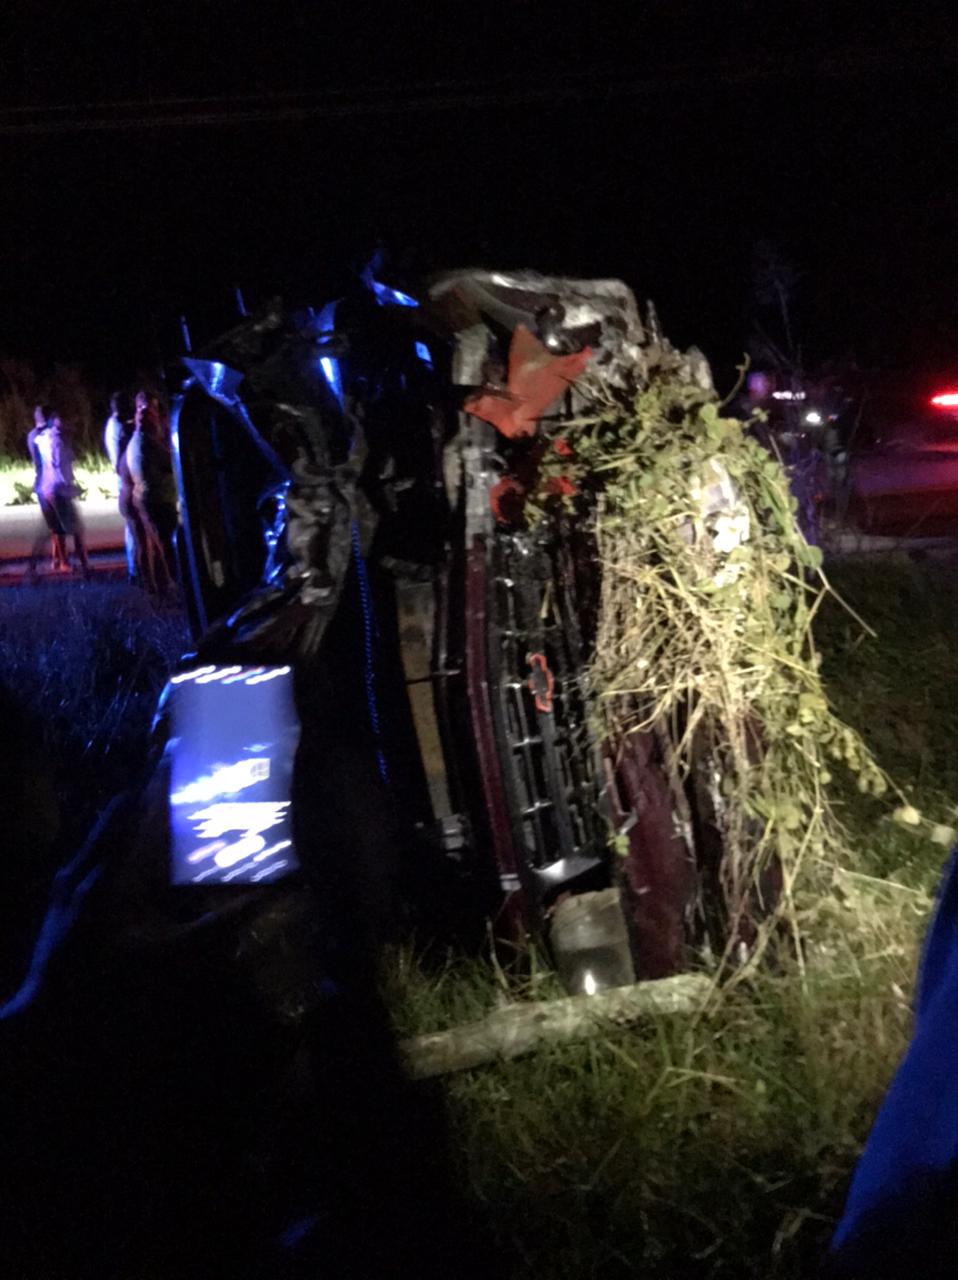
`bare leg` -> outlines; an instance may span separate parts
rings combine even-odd
[[[81,569],[85,577],[89,578],[91,571],[85,541],[83,521],[79,512],[74,505],[72,521],[73,540],[75,553],[80,563]]]
[[[44,530],[44,532],[38,535],[34,542],[28,564],[26,577],[32,583],[37,581],[37,565],[38,561],[44,554],[47,548],[50,535],[49,530]]]
[[[135,524],[131,516],[126,516],[125,521],[125,536],[124,541],[127,569],[127,576],[129,583],[135,583],[137,576],[137,541]]]
[[[131,580],[140,586],[149,589],[146,576],[148,567],[144,533],[137,512],[131,506],[126,517],[131,534],[133,563],[133,571]]]
[[[52,569],[57,570],[61,556],[65,561],[65,541],[54,531],[56,526],[55,513],[47,500],[39,492],[37,496],[43,523],[42,532],[38,532],[32,547],[27,570],[27,579],[32,582],[36,582],[38,562],[50,549]]]
[[[134,506],[137,514],[141,548],[140,562],[146,588],[154,595],[165,593],[171,586],[173,581],[167,564],[162,540],[144,502],[134,500]]]
[[[88,578],[91,574],[91,570],[83,532],[81,526],[77,525],[74,532],[74,549],[81,566],[84,576]]]

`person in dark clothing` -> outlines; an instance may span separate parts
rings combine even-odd
[[[876,1119],[855,1172],[844,1211],[825,1270],[828,1280],[883,1280],[958,1276],[958,1221],[954,1212],[958,1197],[958,851],[953,851],[939,894],[938,905],[926,939],[915,1000],[915,1021],[911,1042]]]

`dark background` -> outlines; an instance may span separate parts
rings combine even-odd
[[[727,377],[746,342],[752,317],[751,276],[756,243],[770,240],[799,271],[795,318],[810,359],[855,354],[862,363],[947,363],[958,346],[957,26],[948,4],[883,11],[880,6],[647,3],[569,6],[524,0],[506,4],[235,3],[77,4],[64,0],[6,0],[0,47],[0,354],[83,362],[98,380],[176,355],[180,312],[200,342],[230,320],[235,282],[253,305],[276,292],[321,303],[379,238],[396,253],[395,284],[406,269],[476,264],[620,277],[657,302],[665,328],[677,342],[698,342]]]

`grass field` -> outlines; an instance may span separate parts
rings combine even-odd
[[[0,507],[20,504],[26,501],[35,501],[33,494],[34,470],[28,461],[0,456]],[[75,480],[84,492],[95,496],[116,497],[116,477],[105,456],[98,454],[89,454],[78,459],[74,469]]]
[[[848,787],[841,798],[849,845],[831,896],[800,901],[807,944],[801,968],[785,953],[753,985],[739,987],[716,1016],[623,1030],[520,1060],[450,1076],[444,1085],[461,1177],[479,1214],[509,1259],[514,1277],[770,1277],[785,1280],[812,1275],[827,1246],[857,1154],[908,1035],[917,948],[947,848],[888,820],[888,806]],[[178,616],[157,614],[139,595],[124,588],[69,586],[0,596],[0,682],[33,712],[57,789],[89,806],[124,784],[141,755],[155,692],[185,637]],[[958,569],[902,561],[847,563],[833,572],[838,588],[878,632],[873,639],[835,605],[823,610],[818,631],[831,698],[923,811],[942,824],[953,823],[958,780],[952,733],[958,710]],[[406,950],[388,956],[384,980],[398,1031],[405,1034],[464,1022],[503,1000],[558,994],[555,978],[541,965],[517,980],[485,961],[454,956],[424,964]]]
[[[39,920],[56,867],[67,861],[109,798],[133,782],[144,761],[148,733],[157,697],[170,667],[186,643],[185,625],[178,613],[156,611],[144,593],[117,583],[75,582],[4,588],[0,595],[0,821],[3,825],[4,891],[0,898],[0,973],[7,983],[5,962],[19,965]]]
[[[147,731],[168,669],[185,647],[187,636],[182,616],[174,610],[157,610],[144,592],[116,583],[82,583],[76,581],[29,587],[8,587],[0,595],[0,688],[23,709],[29,709],[38,746],[66,807],[77,812],[81,824],[132,777],[143,755]]]
[[[841,798],[848,839],[847,860],[832,897],[801,902],[807,945],[802,972],[787,955],[747,990],[739,990],[716,1017],[600,1036],[586,1046],[551,1049],[531,1058],[449,1077],[447,1087],[463,1175],[505,1247],[517,1257],[516,1277],[803,1277],[813,1275],[828,1245],[855,1160],[910,1031],[910,1003],[918,946],[947,849],[887,819],[889,805],[861,796],[851,784]],[[842,593],[878,631],[873,639],[835,605],[824,612],[818,631],[832,699],[921,808],[943,824],[953,821],[958,769],[951,746],[958,707],[958,575],[952,566],[916,566],[905,561],[847,564],[833,574]],[[548,973],[504,992],[503,979],[487,964],[452,959],[440,972],[425,972],[406,955],[394,958],[388,982],[400,1029],[409,1034],[474,1018],[500,1000],[556,993]]]

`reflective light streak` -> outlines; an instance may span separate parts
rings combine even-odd
[[[216,667],[212,665],[209,665],[180,673],[169,680],[171,684],[176,685],[196,679],[198,677],[215,671]]]
[[[200,847],[187,856],[187,861],[191,863],[196,863],[201,861],[217,852],[224,847],[225,841],[220,840]]]
[[[371,278],[369,282],[379,305],[395,305],[407,307],[419,307],[419,301],[400,291]]]
[[[251,686],[266,682],[275,678],[289,674],[291,670],[290,666],[285,666],[264,671],[260,674],[256,674],[247,678],[246,683]]]
[[[197,664],[192,670],[178,672],[180,689],[171,689],[171,742],[175,742],[171,785],[168,798],[173,844],[173,882],[206,887],[220,882],[234,886],[254,881],[272,882],[298,866],[291,826],[292,805],[289,789],[299,729],[293,698],[293,667],[286,665]]]
[[[245,682],[252,685],[258,684],[277,677],[290,674],[291,666],[268,668],[264,666],[253,667],[204,665],[194,669],[178,673],[169,680],[170,685],[178,685],[192,681],[199,685],[205,685],[216,682],[226,685],[238,682]]]
[[[251,877],[251,882],[255,883],[275,874],[289,865],[286,859],[282,859],[276,863],[259,871]]]
[[[260,674],[267,669],[263,667],[241,669],[240,674],[230,676],[223,681],[223,685],[229,685],[234,683],[248,680],[251,677]]]
[[[205,675],[197,677],[196,682],[199,685],[203,685],[224,679],[224,677],[230,676],[239,673],[243,670],[240,666],[219,668]]]
[[[341,407],[345,405],[345,398],[342,371],[339,359],[331,356],[322,356],[319,361],[320,367],[328,385]],[[338,303],[334,301],[327,304],[321,311],[316,323],[319,334],[331,336],[334,332],[336,314]]]
[[[415,344],[415,352],[419,359],[429,368],[433,369],[433,362],[431,354],[428,347],[424,342],[418,341]]]
[[[253,858],[253,863],[259,863],[275,853],[280,851],[285,848],[291,847],[291,840],[288,839],[278,842],[264,850]]]
[[[265,840],[260,834],[246,834],[232,844],[226,845],[214,858],[215,864],[221,869],[228,869],[248,860],[256,853],[264,848]]]
[[[284,820],[290,801],[280,801],[244,802],[225,802],[213,805],[189,815],[190,820],[201,824],[198,833],[202,839],[215,839],[235,830],[246,834],[259,834],[272,828]]]
[[[270,777],[270,761],[268,757],[252,757],[232,764],[215,767],[210,774],[195,779],[170,795],[170,802],[175,805],[210,802],[219,796],[233,795]]]

